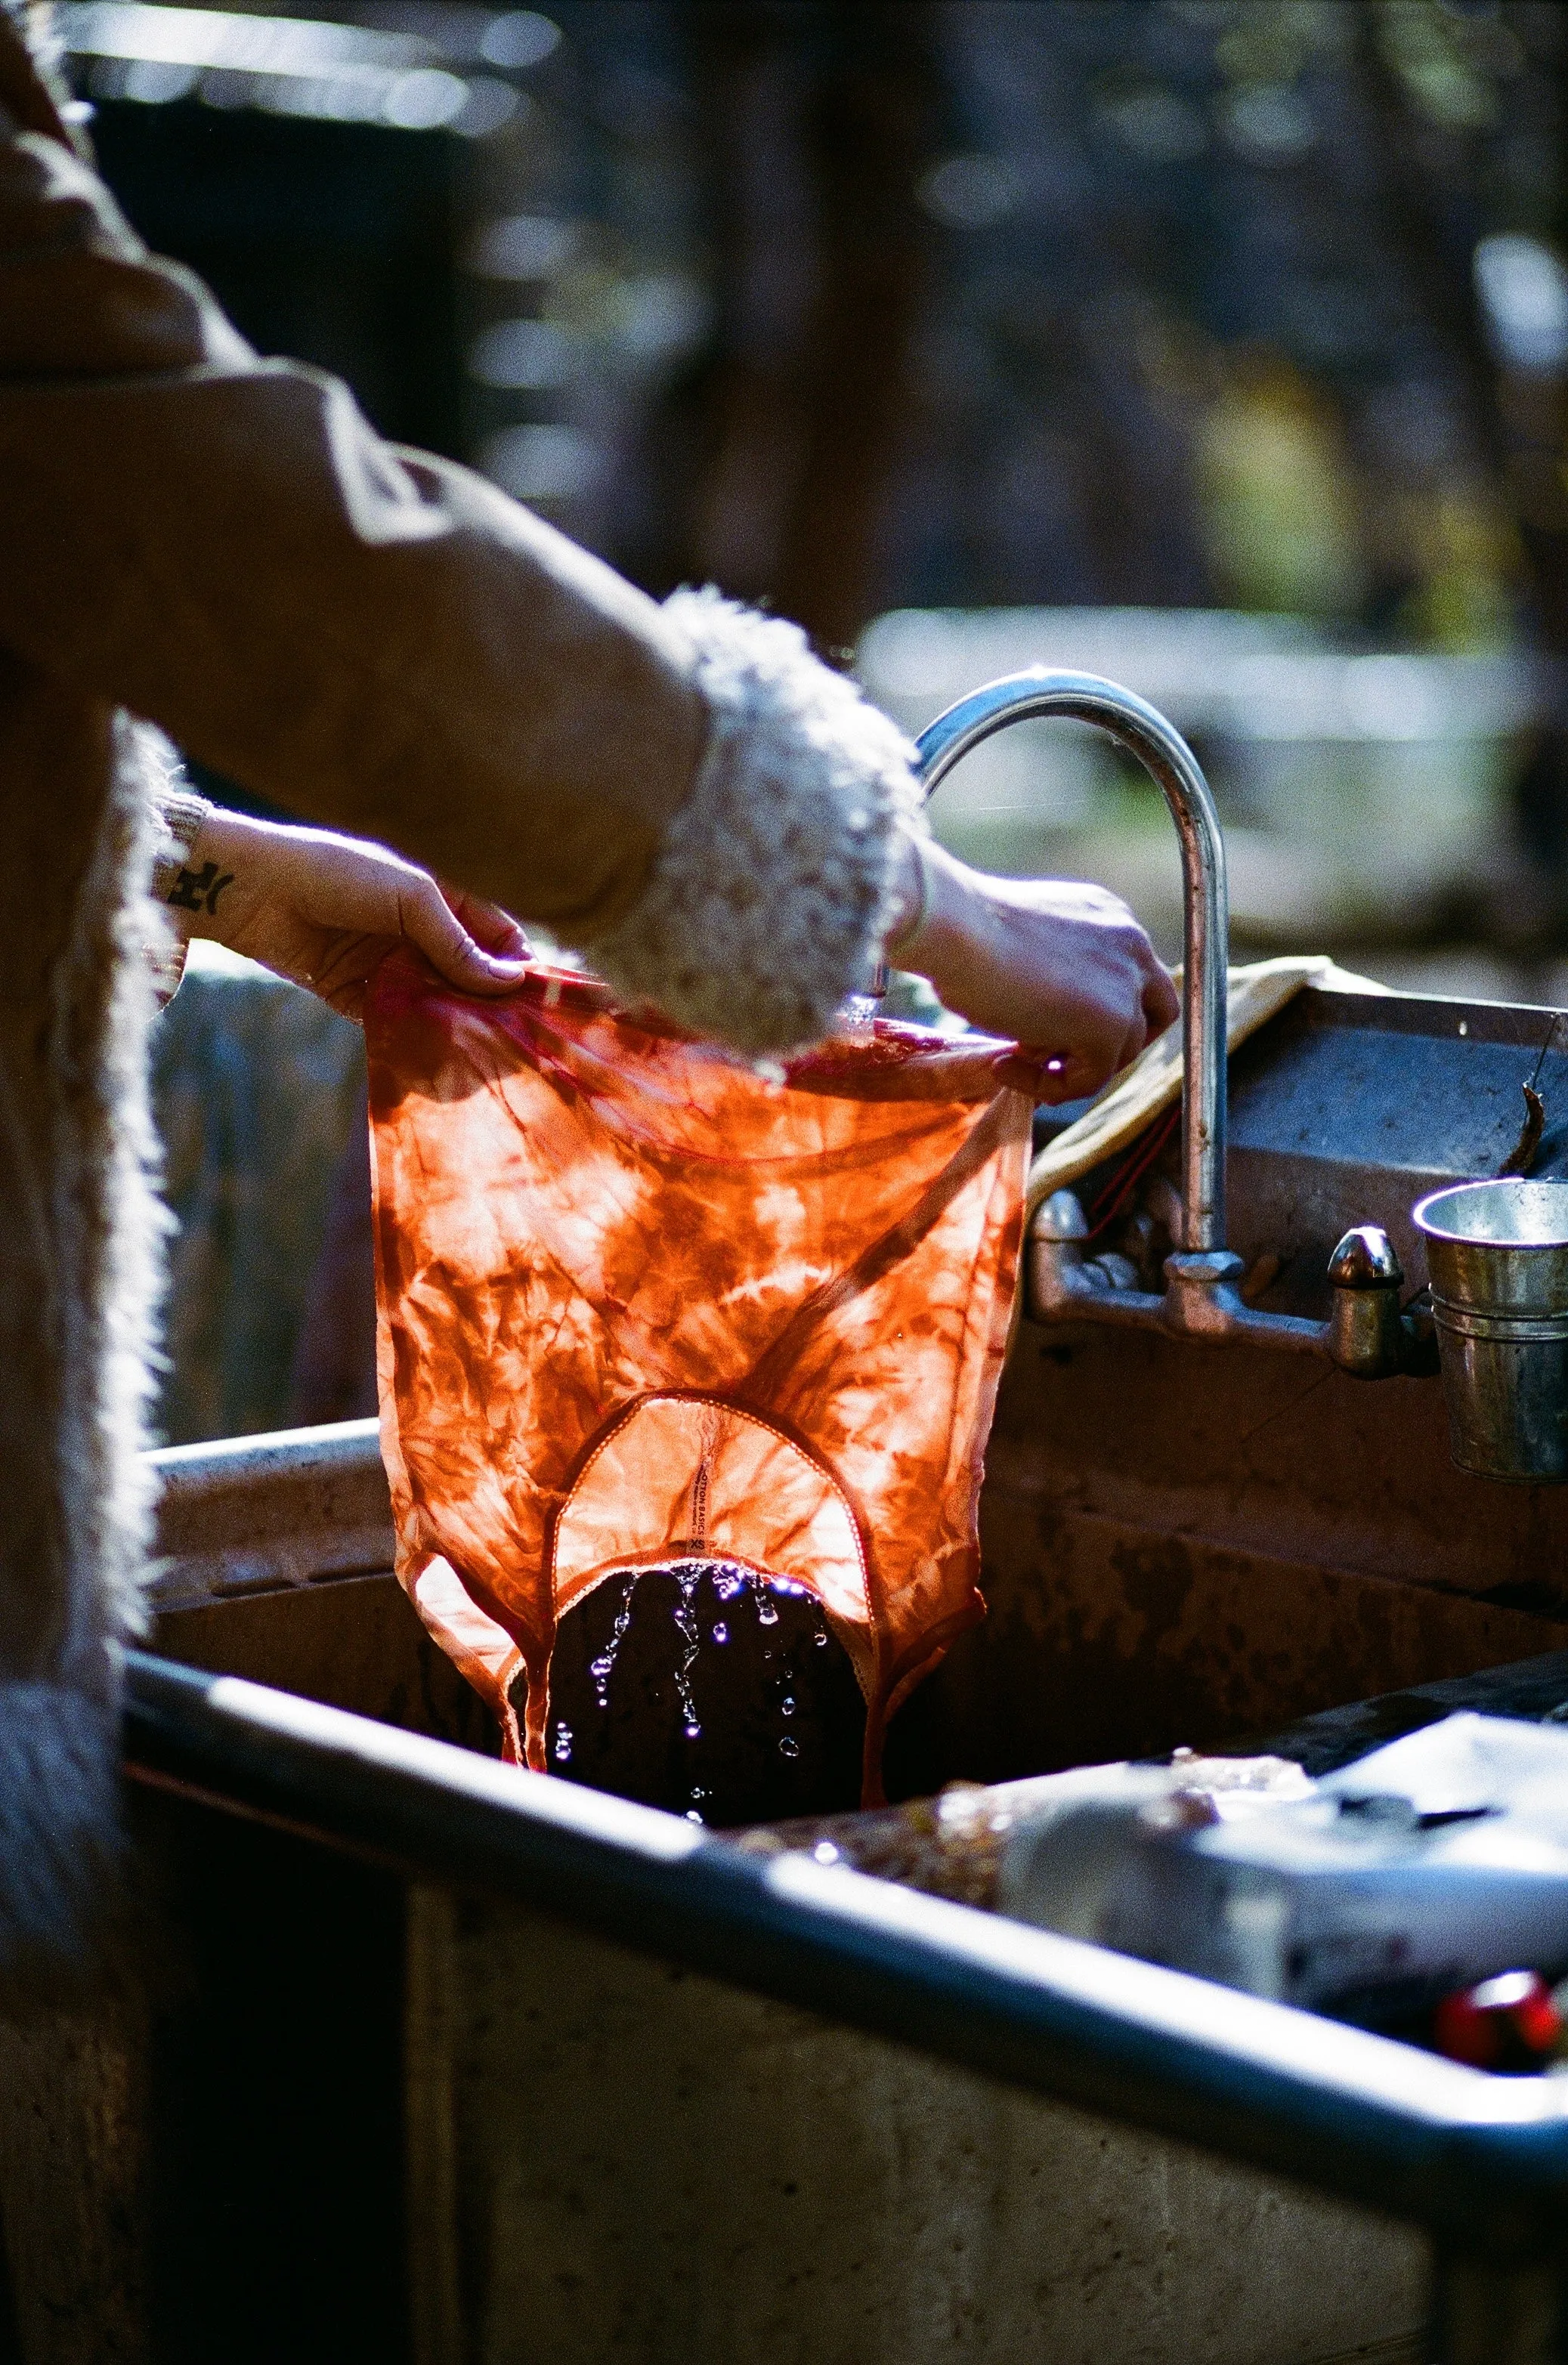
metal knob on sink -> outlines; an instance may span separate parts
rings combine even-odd
[[[1401,1307],[1405,1274],[1387,1234],[1380,1227],[1366,1225],[1350,1229],[1338,1245],[1327,1267],[1332,1295],[1326,1349],[1331,1361],[1350,1376],[1373,1380],[1395,1375],[1433,1376],[1438,1371],[1437,1347],[1428,1319]]]
[[[916,742],[927,796],[966,754],[1013,722],[1054,717],[1093,724],[1140,762],[1162,791],[1177,829],[1182,860],[1184,959],[1180,1239],[1165,1262],[1163,1293],[1140,1290],[1129,1261],[1112,1252],[1085,1252],[1091,1227],[1071,1192],[1057,1192],[1037,1209],[1031,1226],[1026,1271],[1029,1312],[1041,1322],[1070,1320],[1159,1329],[1210,1343],[1253,1343],[1327,1358],[1350,1375],[1371,1379],[1436,1370],[1429,1344],[1398,1299],[1404,1275],[1386,1235],[1370,1225],[1346,1234],[1329,1264],[1333,1310],[1327,1323],[1259,1310],[1239,1295],[1242,1261],[1226,1244],[1226,1207],[1228,914],[1224,838],[1211,790],[1193,752],[1170,722],[1137,694],[1099,677],[1035,668],[985,685],[954,704],[926,728]]]

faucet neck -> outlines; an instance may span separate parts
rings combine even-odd
[[[1182,1163],[1182,1250],[1205,1255],[1225,1249],[1228,917],[1224,842],[1212,793],[1191,748],[1157,709],[1121,686],[1093,676],[1032,668],[984,686],[954,704],[928,726],[916,742],[927,797],[962,757],[994,733],[1018,721],[1056,717],[1093,724],[1140,762],[1161,789],[1180,838],[1184,889]]]

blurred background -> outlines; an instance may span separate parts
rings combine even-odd
[[[57,17],[104,169],[137,227],[205,274],[255,343],[340,371],[384,432],[467,459],[655,592],[705,580],[791,617],[911,728],[987,676],[1041,659],[1114,675],[1155,699],[1195,741],[1228,824],[1238,953],[1321,949],[1397,987],[1568,1003],[1568,11],[1537,0],[562,0],[543,12],[428,0],[216,9],[70,0]],[[940,791],[933,819],[956,849],[995,869],[1100,877],[1126,893],[1170,955],[1180,944],[1176,842],[1153,790],[1070,726],[1031,726],[980,752]],[[301,1229],[273,1282],[275,1345],[166,1413],[171,1434],[208,1435],[348,1401],[299,1326],[301,1243],[320,1234],[357,1091],[353,1038],[309,1021],[310,1104],[339,1127],[245,1187],[290,1197]],[[191,1061],[246,980],[218,969],[171,1009],[162,1076],[178,1197],[222,1211],[272,1017],[197,1088]],[[230,1168],[213,1165],[214,1110],[228,1107]],[[211,1326],[216,1285],[189,1295]]]

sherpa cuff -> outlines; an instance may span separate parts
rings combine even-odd
[[[177,772],[173,780],[154,789],[151,801],[162,826],[162,835],[154,853],[153,889],[162,898],[174,887],[180,869],[193,866],[196,845],[211,809],[206,801],[180,786]]]
[[[182,870],[194,866],[194,850],[211,807],[185,786],[175,751],[150,725],[138,728],[139,753],[147,801],[160,826],[153,848],[151,882],[152,928],[146,952],[160,1005],[166,1005],[182,982],[189,942],[188,930],[178,924],[167,902]]]
[[[752,1054],[778,1053],[821,1039],[846,995],[868,984],[886,931],[895,916],[899,832],[924,833],[913,746],[848,679],[816,660],[798,626],[740,607],[710,591],[681,590],[663,610],[691,647],[691,675],[710,711],[709,738],[692,790],[671,821],[641,896],[622,921],[589,947],[594,965],[623,1000],[650,1002],[682,1027]]]

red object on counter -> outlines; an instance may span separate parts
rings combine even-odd
[[[728,1054],[617,1010],[597,981],[537,966],[516,994],[481,1002],[452,991],[409,953],[384,962],[366,997],[383,1442],[397,1528],[398,1575],[430,1631],[498,1715],[510,1755],[544,1771],[551,1656],[559,1617],[610,1574],[699,1556],[797,1581],[814,1594],[853,1664],[868,1706],[863,1794],[879,1803],[885,1719],[982,1614],[975,1510],[1016,1287],[1032,1104],[1000,1074],[1010,1045],[884,1023],[799,1057],[770,1081]],[[511,1703],[518,1670],[527,1675],[522,1732]]]
[[[1533,1972],[1514,1970],[1444,1997],[1434,2014],[1433,2037],[1437,2049],[1453,2060],[1497,2072],[1526,2072],[1540,2068],[1556,2052],[1563,2035],[1563,2023],[1546,1983]]]

